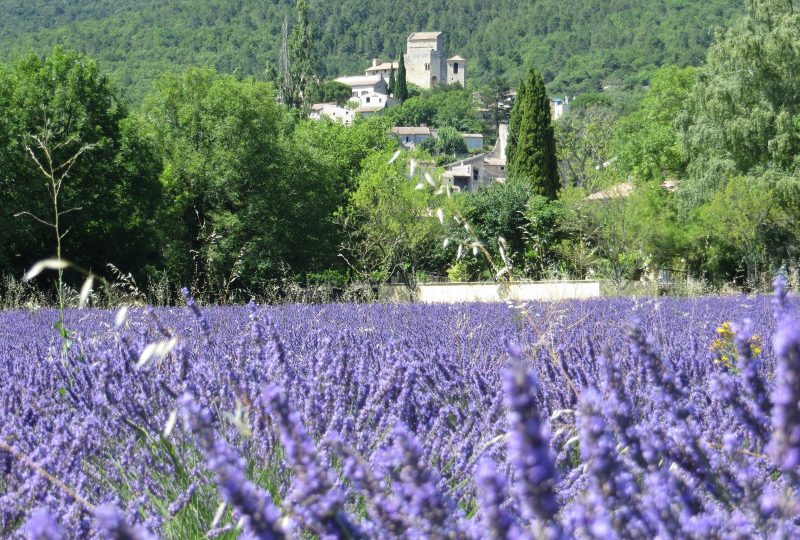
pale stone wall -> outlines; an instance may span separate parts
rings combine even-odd
[[[441,32],[436,38],[424,39],[410,39],[415,36],[420,37],[418,32],[409,36],[407,43],[407,50],[404,56],[406,71],[406,80],[410,83],[428,89],[439,84],[449,84],[458,82],[465,87],[466,77],[466,66],[464,61],[450,62],[446,54],[444,36]],[[454,63],[458,63],[458,74],[455,70]]]
[[[466,87],[465,81],[466,81],[466,61],[455,61],[447,60],[447,73],[446,78],[447,84],[454,84],[459,83],[462,87]],[[456,74],[456,64],[459,67]]]
[[[600,297],[600,281],[562,281],[560,282],[527,282],[497,284],[491,283],[450,283],[422,284],[417,286],[415,300],[424,303],[494,302],[511,300],[522,301],[583,299]],[[406,301],[411,299],[408,288],[403,285],[386,285],[381,288],[382,293],[381,298],[387,301]]]
[[[415,49],[410,49],[404,56],[406,71],[406,79],[408,83],[414,84],[422,88],[428,89],[431,88],[431,73],[429,69],[426,69],[426,65],[430,66],[433,54],[431,50]]]

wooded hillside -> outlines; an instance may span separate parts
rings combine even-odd
[[[446,31],[449,51],[467,57],[470,81],[484,82],[494,75],[504,75],[515,84],[530,64],[541,70],[551,93],[580,93],[607,85],[633,85],[647,82],[648,73],[662,64],[693,65],[701,63],[716,28],[725,26],[742,8],[742,0],[640,0],[574,0],[567,2],[556,0],[409,0],[402,3],[384,0],[367,3],[355,0],[310,0],[310,8],[320,72],[330,75],[361,72],[372,57],[395,57],[405,48],[405,39],[411,31],[436,29]],[[92,1],[0,0],[0,62],[33,50],[47,54],[57,43],[97,58],[132,100],[139,101],[159,74],[192,66],[213,67],[220,71],[263,77],[268,62],[277,63],[283,19],[294,22],[294,0],[175,0],[96,0]]]

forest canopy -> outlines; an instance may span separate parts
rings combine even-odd
[[[440,30],[446,33],[448,51],[467,57],[469,80],[481,84],[500,74],[516,84],[531,65],[539,67],[550,92],[575,94],[607,87],[647,84],[650,71],[665,64],[700,65],[717,29],[728,25],[733,16],[742,13],[742,0],[644,0],[636,2],[617,0],[496,0],[415,0],[399,3],[387,0],[365,3],[354,0],[311,0],[308,7],[320,74],[330,77],[363,72],[372,57],[395,58],[405,49],[406,38],[412,31]],[[295,21],[294,0],[258,2],[251,0],[154,1],[110,0],[75,2],[0,0],[0,62],[33,51],[43,55],[59,44],[95,58],[133,101],[140,102],[160,74],[194,66],[213,68],[221,72],[264,78],[267,68],[278,64],[283,20]]]

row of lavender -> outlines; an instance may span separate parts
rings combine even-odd
[[[528,305],[255,307],[170,310],[131,310],[128,314],[81,310],[67,314],[72,337],[66,344],[52,327],[53,312],[0,313],[0,537],[198,538],[203,537],[318,538],[736,538],[797,536],[800,443],[800,332],[794,317],[798,305],[779,292],[774,302],[767,298],[608,300]],[[719,325],[732,320],[736,336],[720,343]]]

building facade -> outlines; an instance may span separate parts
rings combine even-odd
[[[425,126],[402,126],[392,128],[391,131],[399,140],[403,146],[409,149],[412,149],[425,140],[434,137],[435,135],[434,131],[430,128]]]
[[[399,62],[382,62],[377,58],[372,60],[372,65],[365,71],[365,75],[370,76],[381,75],[388,81],[390,78],[392,70],[394,70],[396,76],[399,65]]]
[[[407,48],[404,58],[407,82],[414,84],[422,88],[429,89],[441,84],[453,84],[458,83],[466,88],[466,60],[459,56],[447,57],[445,47],[444,33],[440,32],[415,32],[408,37]]]
[[[467,191],[473,191],[496,182],[505,182],[506,176],[506,152],[508,133],[508,124],[500,124],[499,129],[499,136],[494,148],[491,152],[483,153],[446,165],[442,178],[458,190]]]

